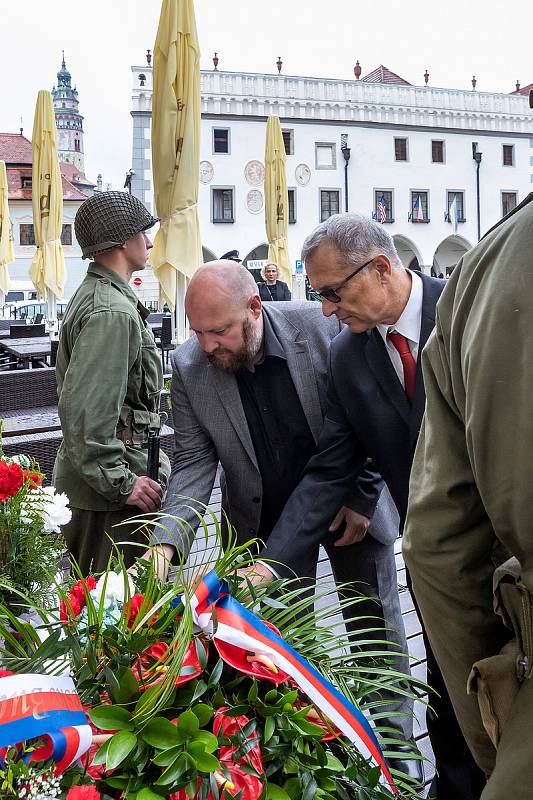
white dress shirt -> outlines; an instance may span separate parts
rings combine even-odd
[[[423,287],[421,278],[416,272],[408,270],[411,276],[411,290],[409,298],[404,310],[395,325],[391,326],[380,324],[376,326],[383,339],[390,359],[401,383],[405,389],[402,361],[397,350],[387,337],[388,333],[399,333],[407,339],[411,353],[416,361],[418,357],[422,311],[423,295]]]

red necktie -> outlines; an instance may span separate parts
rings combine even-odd
[[[388,332],[387,336],[399,354],[401,359],[404,375],[404,384],[407,397],[412,402],[414,394],[416,375],[416,362],[410,350],[408,341],[406,337],[398,333],[392,333]]]

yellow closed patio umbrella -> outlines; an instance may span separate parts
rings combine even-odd
[[[45,90],[40,90],[37,97],[32,138],[32,200],[34,233],[37,249],[30,267],[30,276],[40,297],[45,298],[47,303],[47,318],[49,322],[56,320],[56,299],[63,297],[66,275],[66,271],[61,240],[63,209],[62,182],[57,152],[55,119],[51,94]]]
[[[160,299],[174,311],[177,299],[179,274],[189,279],[203,260],[197,207],[199,178],[200,140],[200,55],[192,0],[163,0],[154,53],[152,113],[152,162],[155,204],[160,223],[151,253],[151,262],[160,285]]]
[[[10,284],[8,265],[15,260],[12,231],[12,227],[9,214],[7,173],[6,170],[5,162],[0,160],[0,305],[2,305],[3,297],[9,292]]]
[[[268,260],[276,263],[279,269],[279,278],[287,283],[290,288],[292,284],[292,276],[288,248],[288,196],[285,169],[285,150],[279,117],[273,115],[268,117],[267,121],[265,151],[265,218],[268,243]]]

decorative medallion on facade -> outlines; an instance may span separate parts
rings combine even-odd
[[[311,170],[308,165],[301,163],[295,169],[295,179],[297,183],[301,186],[305,186],[309,184],[311,177]]]
[[[210,161],[201,161],[199,167],[200,183],[204,184],[208,184],[212,182],[214,175],[214,168]]]
[[[251,160],[246,165],[244,171],[245,181],[252,186],[258,186],[263,183],[265,171],[262,162],[255,160]]]
[[[257,214],[261,212],[263,208],[264,203],[263,199],[263,195],[261,191],[257,189],[253,189],[248,192],[246,198],[246,205],[249,212],[253,214]]]

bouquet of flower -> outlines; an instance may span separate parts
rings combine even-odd
[[[8,458],[3,455],[0,435],[0,599],[3,603],[15,604],[20,593],[39,601],[49,594],[52,577],[66,546],[60,532],[60,526],[69,521],[71,516],[66,495],[56,493],[53,487],[42,487],[43,475],[36,464],[24,455]]]
[[[368,723],[351,703],[380,718],[375,695],[381,688],[411,695],[416,688],[392,667],[385,641],[364,652],[366,633],[337,631],[333,618],[340,606],[332,601],[333,588],[317,590],[320,602],[317,612],[295,583],[279,580],[266,589],[243,588],[235,577],[235,568],[249,562],[248,547],[232,546],[206,556],[214,570],[191,577],[182,564],[172,585],[159,582],[150,562],[138,561],[136,575],[127,574],[119,555],[102,576],[78,576],[67,586],[54,586],[61,600],[57,612],[29,599],[28,604],[41,620],[39,633],[25,618],[15,618],[0,602],[0,661],[11,673],[57,674],[67,666],[92,729],[91,746],[69,765],[63,764],[58,786],[43,797],[139,800],[312,800],[379,800],[393,797],[399,787],[407,796],[416,796],[405,777],[390,774]],[[28,743],[11,748],[2,758],[12,773],[13,798],[21,796],[21,786],[34,786],[37,777],[50,782],[50,766],[35,743],[31,782],[20,765],[21,751]],[[380,739],[386,755],[393,755],[395,741],[388,731]],[[352,728],[361,730],[360,738],[350,735]]]

